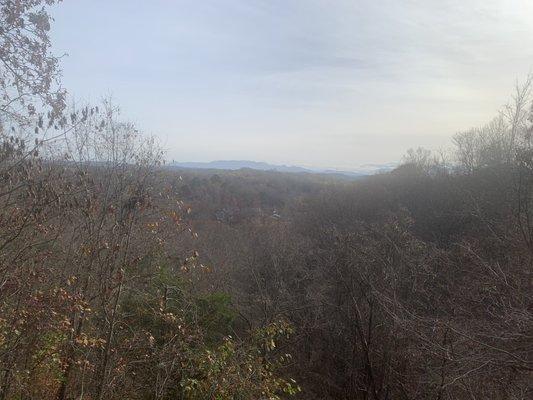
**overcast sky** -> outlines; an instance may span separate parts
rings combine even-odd
[[[516,79],[523,79],[533,66],[533,0],[133,0],[68,0],[53,9],[55,20],[52,34],[56,53],[69,53],[63,60],[64,85],[76,99],[94,101],[103,95],[112,94],[126,116],[144,130],[160,137],[170,159],[182,161],[206,161],[224,159],[243,159],[320,167],[351,168],[363,164],[397,161],[409,147],[422,146],[435,149],[447,145],[453,133],[488,121],[508,99]]]

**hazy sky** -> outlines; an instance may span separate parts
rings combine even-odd
[[[146,131],[160,136],[169,158],[181,161],[205,161],[221,159],[246,159],[308,166],[348,168],[367,163],[397,161],[407,148],[420,145],[431,148],[446,146],[451,134],[489,120],[508,99],[515,81],[523,78],[533,66],[533,0],[142,0],[67,0],[54,9],[53,41],[57,53],[69,53],[63,60],[64,86],[78,99],[94,101],[103,95],[112,94],[126,116]]]

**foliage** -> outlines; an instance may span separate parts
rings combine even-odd
[[[58,58],[50,54],[49,32],[51,19],[46,9],[55,1],[24,0],[20,1],[0,1],[0,91],[0,340],[0,399],[145,399],[188,398],[215,384],[217,397],[239,394],[244,398],[260,391],[274,395],[289,386],[276,375],[274,362],[259,354],[253,331],[242,331],[239,341],[227,337],[235,315],[227,295],[220,292],[197,292],[192,274],[199,270],[196,251],[175,246],[183,235],[196,236],[181,217],[186,211],[175,190],[161,180],[162,151],[153,138],[146,137],[131,124],[120,119],[120,110],[108,99],[98,105],[64,108],[64,93],[60,88]],[[238,375],[243,367],[262,379],[244,380]],[[185,393],[184,389],[192,378],[198,382],[198,388]],[[221,362],[231,368],[227,373],[220,371]],[[211,354],[219,360],[211,366]]]
[[[31,399],[229,399],[281,399],[293,396],[304,399],[523,399],[531,397],[532,351],[533,176],[532,121],[530,79],[516,89],[511,103],[489,125],[456,135],[451,157],[421,149],[409,151],[404,164],[392,172],[353,182],[330,178],[250,171],[177,173],[164,167],[163,154],[157,143],[120,118],[120,111],[109,99],[92,106],[66,108],[58,80],[58,58],[50,54],[48,0],[0,1],[0,259],[0,400]]]

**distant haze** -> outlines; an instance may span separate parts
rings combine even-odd
[[[56,52],[70,54],[63,61],[64,85],[76,99],[95,101],[102,95],[112,94],[124,111],[125,117],[134,121],[144,130],[159,136],[171,159],[182,161],[207,161],[225,159],[242,159],[309,167],[352,169],[362,164],[396,162],[409,147],[424,146],[435,149],[448,145],[451,134],[489,120],[508,99],[515,81],[525,76],[533,64],[533,0],[206,0],[202,1],[70,0],[55,9],[52,37]]]
[[[390,171],[396,167],[394,163],[375,165],[377,164],[369,164],[346,170],[314,168],[313,169],[290,165],[278,165],[261,162],[245,160],[221,160],[209,162],[179,162],[173,161],[166,166],[173,168],[198,169],[229,170],[251,169],[265,171],[272,171],[290,173],[314,173],[345,176],[348,177],[358,177],[371,175],[377,173]]]

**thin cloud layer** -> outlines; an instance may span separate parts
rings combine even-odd
[[[215,159],[250,159],[281,163],[347,168],[370,162],[396,161],[408,147],[421,144],[433,148],[442,146],[452,134],[490,119],[506,100],[514,82],[528,72],[533,62],[533,47],[529,45],[533,32],[533,3],[525,0],[489,0],[321,1],[317,0],[269,1],[109,1],[81,0],[65,3],[57,9],[53,35],[57,51],[70,53],[64,64],[65,86],[78,97],[90,99],[111,92],[129,116],[145,129],[161,136],[171,158],[187,161],[205,161]]]

